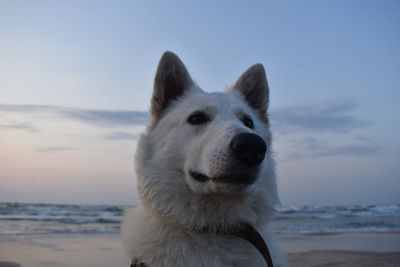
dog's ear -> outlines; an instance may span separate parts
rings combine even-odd
[[[155,76],[152,100],[151,107],[151,112],[154,118],[159,118],[162,113],[168,106],[171,102],[181,96],[194,84],[191,78],[189,73],[184,65],[177,55],[171,52],[167,51],[162,56],[159,62]]]
[[[265,72],[264,68],[262,64],[255,64],[248,69],[241,75],[232,88],[233,91],[238,91],[244,98],[250,106],[257,110],[261,118],[267,120],[267,113],[269,98],[269,89]]]

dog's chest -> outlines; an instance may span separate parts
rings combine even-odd
[[[159,240],[159,242],[152,242],[153,247],[145,252],[144,258],[150,258],[154,259],[154,263],[158,262],[157,267],[161,259],[163,266],[213,266],[238,266],[245,266],[249,267],[256,266],[265,266],[265,263],[257,250],[245,241],[236,237],[204,233],[178,233],[174,234],[170,233],[167,239]],[[152,267],[151,262],[148,266]]]

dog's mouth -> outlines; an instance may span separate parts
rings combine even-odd
[[[198,172],[193,171],[189,171],[189,173],[193,179],[199,182],[203,183],[209,180],[213,180],[211,178],[206,175],[203,174]]]
[[[192,178],[197,181],[201,183],[206,183],[204,182],[212,181],[218,183],[232,184],[236,184],[247,185],[253,183],[256,179],[256,175],[248,173],[232,173],[221,176],[215,177],[210,177],[202,173],[190,170],[189,173]]]

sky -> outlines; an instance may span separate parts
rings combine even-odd
[[[396,1],[167,1],[20,1],[0,0],[0,201],[96,204],[132,204],[136,202],[134,160],[137,138],[145,128],[156,65],[162,53],[168,49],[178,54],[197,83],[206,91],[223,91],[248,67],[257,62],[265,65],[270,89],[270,117],[274,140],[273,148],[278,165],[278,184],[282,205],[306,205],[379,204],[400,203],[400,122],[399,118],[400,76],[400,3]]]

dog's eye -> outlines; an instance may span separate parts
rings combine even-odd
[[[196,125],[205,123],[209,121],[209,118],[205,113],[201,112],[194,112],[194,113],[190,115],[187,121],[189,121],[187,122],[193,125]]]
[[[247,116],[244,116],[241,120],[244,125],[249,128],[252,129],[254,128],[254,124],[251,118]]]

